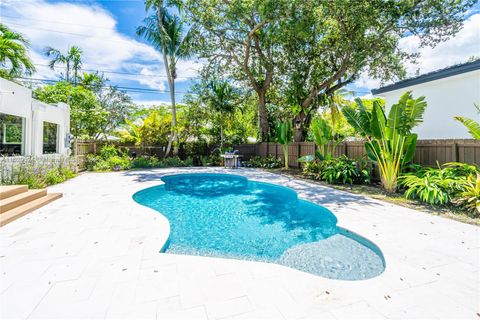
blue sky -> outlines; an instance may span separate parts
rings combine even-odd
[[[31,42],[30,54],[37,66],[38,71],[33,77],[45,79],[55,79],[62,70],[61,68],[53,72],[46,67],[48,60],[42,52],[46,45],[65,51],[70,45],[79,45],[84,51],[84,69],[105,70],[113,73],[105,73],[110,80],[111,84],[126,87],[159,90],[168,90],[160,54],[142,39],[136,36],[135,31],[146,15],[143,0],[120,0],[100,1],[96,0],[74,1],[46,0],[1,0],[0,5],[0,20],[15,30],[22,32]],[[441,44],[434,49],[426,48],[418,49],[418,40],[413,37],[407,37],[401,40],[401,46],[408,51],[420,51],[422,56],[417,65],[407,65],[407,70],[411,76],[419,69],[421,73],[427,72],[465,61],[472,55],[480,56],[480,16],[477,5],[471,12],[463,30],[453,39]],[[197,60],[180,61],[178,66],[177,97],[180,101],[184,94],[192,84],[201,65]],[[129,93],[137,103],[148,105],[169,101],[169,93],[154,92],[150,93],[129,91]],[[370,89],[380,86],[380,82],[363,74],[357,82],[349,87],[359,96],[368,95]]]

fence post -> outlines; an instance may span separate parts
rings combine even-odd
[[[452,162],[457,162],[458,160],[458,146],[456,142],[454,141],[452,145]]]
[[[300,166],[299,161],[298,163],[298,159],[301,155],[301,142],[298,142],[297,147],[296,162],[297,166],[295,167],[299,168]]]

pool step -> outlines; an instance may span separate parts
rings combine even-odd
[[[0,200],[5,199],[12,196],[28,191],[28,186],[26,185],[13,185],[9,186],[0,186]]]
[[[24,215],[49,203],[63,196],[61,193],[57,193],[47,194],[47,189],[35,189],[29,190],[27,185],[16,185],[12,186],[0,186],[0,227]]]

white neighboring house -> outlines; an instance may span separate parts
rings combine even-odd
[[[407,91],[411,91],[415,98],[422,96],[426,96],[427,107],[423,117],[423,122],[413,130],[418,134],[418,139],[456,139],[471,138],[471,136],[463,125],[452,118],[455,116],[462,116],[479,121],[480,117],[474,105],[480,103],[480,59],[476,61],[453,66],[413,78],[398,82],[372,91],[373,95],[386,98],[387,111],[391,105],[397,102],[402,94]]]
[[[59,103],[55,105],[41,102],[32,98],[32,90],[10,81],[0,78],[0,155],[6,156],[21,155],[31,155],[38,156],[46,154],[54,154],[69,155],[70,114],[70,109],[68,105],[64,103]]]

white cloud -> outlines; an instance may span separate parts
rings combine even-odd
[[[151,88],[153,88],[164,91],[166,88],[165,82],[163,78],[155,77],[153,76],[161,74],[163,75],[164,73],[155,72],[150,69],[146,67],[144,67],[140,70],[140,74],[144,75],[143,77],[139,76],[137,80],[138,80],[139,83],[146,85]]]
[[[480,56],[480,14],[475,14],[465,21],[463,29],[452,38],[439,44],[434,48],[427,47],[419,48],[419,39],[415,36],[410,36],[400,39],[400,47],[404,50],[410,53],[420,53],[420,57],[417,64],[409,63],[405,64],[407,72],[407,77],[415,76],[417,71],[421,74],[426,73],[447,67],[456,64],[466,62],[470,56]],[[371,89],[380,87],[380,81],[369,77],[364,72],[355,83],[356,86]]]
[[[79,46],[84,52],[84,69],[104,70],[143,74],[147,76],[107,73],[107,77],[114,83],[119,80],[131,80],[154,89],[166,90],[166,85],[164,68],[160,53],[152,47],[137,40],[120,33],[116,28],[117,22],[109,12],[100,6],[66,2],[49,3],[44,0],[18,1],[4,1],[0,3],[0,8],[3,22],[15,30],[24,34],[31,41],[31,56],[35,64],[38,64],[36,77],[54,78],[56,74],[47,67],[48,59],[43,54],[43,50],[47,45],[63,51],[73,45]],[[181,61],[179,65],[179,77],[196,76],[197,72],[191,68],[195,63],[191,61]],[[58,67],[58,73],[64,70]],[[184,81],[184,78],[179,78],[178,81]]]
[[[170,101],[156,100],[134,100],[133,102],[138,106],[140,106],[146,108],[150,108],[162,105],[168,106],[172,105]]]

